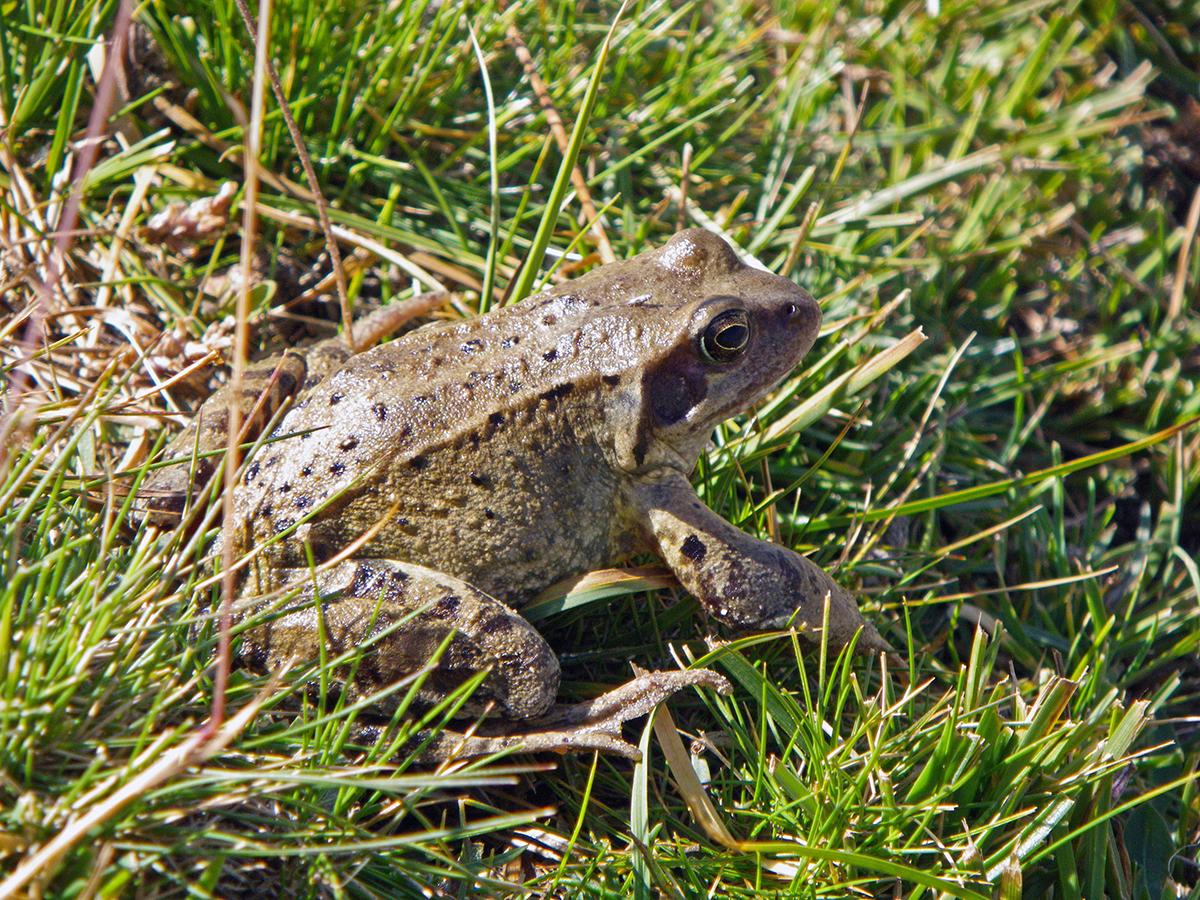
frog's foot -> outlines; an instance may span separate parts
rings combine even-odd
[[[707,669],[645,672],[631,681],[592,700],[554,706],[543,716],[514,725],[487,724],[470,734],[441,731],[420,750],[419,757],[428,760],[482,756],[510,750],[530,753],[598,751],[640,761],[640,751],[621,736],[621,727],[624,722],[650,713],[659,704],[686,687],[699,686],[710,688],[724,694],[732,690],[726,677]],[[519,726],[521,731],[510,731]],[[511,730],[499,733],[505,727]]]

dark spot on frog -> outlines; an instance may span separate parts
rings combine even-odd
[[[484,343],[482,339],[471,339],[461,344],[460,349],[461,352],[469,355],[483,349]]]
[[[602,376],[603,383],[609,386],[615,386],[620,383],[620,375],[610,374]]]
[[[552,349],[543,354],[543,359],[548,362],[553,361],[557,358],[557,351],[554,349]]]
[[[294,506],[299,510],[305,510],[312,506],[312,498],[306,495],[297,497],[294,502]]]
[[[550,405],[551,409],[556,408],[558,400],[568,395],[574,388],[574,383],[570,382],[564,382],[564,383],[542,393],[538,398]]]
[[[287,493],[291,490],[291,486],[289,482],[285,482],[277,489],[279,493]]]
[[[483,511],[485,518],[489,520],[492,520],[496,519],[497,515],[491,508],[487,508],[485,507]]]
[[[456,614],[461,605],[461,597],[451,594],[441,599],[436,603],[435,610],[435,614],[443,618],[450,618]]]
[[[335,475],[339,475],[345,471],[346,466],[340,462],[334,462],[330,467],[329,471]]]
[[[408,575],[400,569],[394,569],[391,574],[391,581],[398,583],[402,583],[408,580]]]
[[[514,394],[520,391],[522,387],[522,383],[515,381],[509,382],[508,388],[510,393]]]
[[[347,592],[350,596],[363,597],[376,593],[378,589],[378,573],[367,564],[360,563],[356,569],[352,583]]]
[[[504,424],[505,418],[503,414],[499,412],[495,412],[489,415],[487,426],[484,433],[484,438],[489,439],[496,430]]]
[[[385,421],[387,417],[387,409],[385,404],[381,402],[378,402],[372,405],[372,411],[377,419],[381,422]]]
[[[554,326],[557,322],[557,317],[552,314],[547,314],[542,318],[542,323],[547,326]]]
[[[339,445],[340,449],[343,451],[349,451],[357,447],[359,442],[357,437],[352,436],[343,440]]]
[[[261,506],[258,511],[259,517],[269,519],[273,513],[273,506],[269,502]]]
[[[477,486],[481,487],[492,488],[492,481],[489,476],[476,472],[472,472],[468,474],[471,482]]]
[[[276,519],[272,522],[272,528],[276,534],[280,534],[286,531],[292,527],[295,521],[287,517]]]
[[[429,466],[429,460],[423,456],[419,455],[411,458],[409,462],[410,467],[416,470],[423,470]]]
[[[508,616],[499,613],[495,613],[482,619],[479,626],[481,632],[488,634],[509,630],[512,626]]]
[[[520,343],[520,337],[515,335],[503,339],[500,346],[504,349],[510,349]]]
[[[703,560],[706,554],[707,549],[704,544],[696,535],[692,534],[687,537],[683,542],[680,548],[681,553],[689,560],[697,563]]]
[[[253,462],[248,468],[246,474],[245,481],[248,485],[253,482],[259,473],[260,469],[260,466],[258,462]]]
[[[344,397],[344,393],[336,392],[330,395],[329,401],[329,405],[333,406],[339,403]]]
[[[304,384],[304,389],[310,389],[316,386],[319,382],[321,380],[319,376],[313,375],[305,379]]]
[[[305,465],[300,471],[300,475],[306,477],[311,475],[313,470],[311,465]]]
[[[228,409],[223,407],[211,413],[205,413],[205,417],[202,424],[205,430],[224,434],[228,429]]]

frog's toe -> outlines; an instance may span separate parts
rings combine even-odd
[[[556,706],[532,724],[545,728],[559,728],[568,726],[595,731],[615,732],[625,721],[645,715],[674,694],[688,687],[706,687],[723,694],[731,693],[732,687],[725,677],[709,669],[692,669],[644,672],[632,680],[596,698],[574,704]]]
[[[428,739],[416,752],[417,759],[440,762],[451,759],[465,759],[507,752],[538,753],[557,753],[561,754],[593,751],[626,758],[636,762],[641,760],[641,754],[637,747],[625,740],[620,735],[602,731],[550,730],[497,735],[464,734],[446,730]]]
[[[768,630],[777,629],[802,628],[807,639],[814,644],[822,642],[821,628],[828,627],[827,641],[831,649],[838,650],[852,644],[856,653],[869,654],[880,652],[895,654],[895,650],[882,636],[875,626],[863,618],[852,595],[829,578],[824,597],[814,590],[796,600],[797,607],[792,612],[780,615],[763,626]],[[808,563],[802,556],[793,558]],[[810,571],[821,572],[814,565]]]

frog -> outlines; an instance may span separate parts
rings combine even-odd
[[[600,751],[637,758],[639,753],[621,734],[623,724],[690,686],[728,692],[729,681],[710,669],[644,671],[602,696],[574,704],[556,704],[561,668],[554,650],[519,610],[549,585],[644,554],[657,556],[711,619],[732,633],[794,628],[808,641],[872,652],[892,650],[879,631],[862,617],[853,596],[814,562],[787,547],[750,536],[705,506],[689,480],[718,423],[749,410],[795,369],[818,336],[822,312],[809,293],[792,281],[744,261],[722,237],[699,227],[677,233],[656,249],[593,269],[524,300],[465,320],[427,325],[355,354],[337,339],[321,343],[312,354],[293,350],[249,369],[238,401],[258,426],[281,406],[267,438],[244,464],[234,495],[234,556],[242,560],[237,609],[272,609],[242,630],[238,660],[253,670],[270,672],[370,645],[355,669],[333,685],[354,700],[372,697],[424,670],[417,701],[432,704],[485,671],[464,711],[482,716],[470,732],[439,733],[425,749],[432,758],[481,755],[506,750]],[[176,462],[225,445],[228,392],[213,396],[165,454]],[[176,494],[182,466],[160,468],[148,485],[151,493]]]

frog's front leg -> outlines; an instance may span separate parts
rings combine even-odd
[[[858,651],[893,651],[871,623],[864,622],[852,596],[832,580],[820,567],[789,549],[750,537],[705,507],[684,476],[673,472],[634,484],[631,501],[647,530],[653,547],[671,569],[684,587],[700,601],[710,615],[736,630],[759,630],[800,625],[813,639],[819,639],[828,596],[829,645],[836,650],[845,647],[858,632]]]

